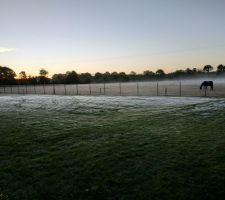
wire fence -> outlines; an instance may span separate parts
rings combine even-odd
[[[196,82],[180,81],[162,81],[160,82],[139,82],[117,83],[109,83],[71,84],[54,84],[32,85],[0,85],[0,94],[29,94],[52,95],[92,95],[121,96],[196,96],[219,97],[225,97],[225,82],[220,82],[214,83],[214,90],[206,89],[200,90],[200,83]]]

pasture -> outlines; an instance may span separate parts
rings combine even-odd
[[[225,154],[224,150],[225,140],[225,99],[190,97],[122,97],[89,96],[25,95],[1,95],[0,100],[0,199],[20,200],[75,199],[87,200],[92,199],[117,200],[136,199],[144,200],[185,199],[194,200],[209,199],[216,200],[224,199],[225,193]]]
[[[0,85],[0,94],[41,94],[53,95],[85,96],[97,96],[101,95],[108,96],[173,96],[196,97],[200,97],[204,96],[213,97],[225,97],[225,81],[222,79],[212,79],[214,84],[214,89],[212,92],[209,88],[205,91],[204,89],[200,90],[200,84],[206,79],[197,79],[193,80],[181,80],[143,82],[139,82],[107,83],[73,84],[63,84],[25,85]]]

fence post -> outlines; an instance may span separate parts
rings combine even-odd
[[[137,81],[137,96],[139,96],[139,83]]]
[[[10,85],[11,93],[12,94],[13,93],[12,89],[12,85]]]
[[[179,95],[182,96],[181,89],[181,82],[180,80],[179,87]]]
[[[159,96],[159,85],[157,81],[157,96]]]
[[[55,95],[56,94],[55,91],[55,84],[53,82],[53,94]]]
[[[167,96],[167,88],[165,88],[165,96]]]
[[[20,93],[19,88],[19,83],[17,87],[18,95]]]
[[[3,86],[4,92],[5,94],[6,92],[5,85]]]
[[[106,83],[104,81],[104,96],[106,93],[106,86],[105,88]]]
[[[76,94],[79,95],[78,84],[76,84]]]
[[[204,87],[204,92],[205,98],[207,95],[207,89],[208,88]]]
[[[34,89],[34,93],[36,94],[36,89],[35,84],[33,85]]]
[[[89,83],[89,94],[91,95],[92,94],[91,87],[91,83]]]
[[[46,93],[45,90],[45,84],[43,84],[43,88],[44,94]]]
[[[26,94],[28,93],[27,88],[27,83],[26,86],[25,84]]]
[[[64,87],[65,95],[67,95],[66,84],[64,84]]]
[[[121,82],[119,83],[119,87],[120,97],[122,95],[122,91]]]

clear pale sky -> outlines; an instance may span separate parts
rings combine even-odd
[[[141,72],[145,70],[150,70],[154,71],[159,68],[163,69],[167,72],[179,69],[192,68],[194,67],[201,68],[206,64],[210,64],[215,67],[219,64],[225,64],[225,0],[0,0],[0,8],[1,12],[0,23],[1,30],[0,37],[0,65],[10,67],[17,72],[24,70],[29,74],[37,75],[41,68],[47,69],[51,75],[55,73],[64,73],[69,70],[74,70],[79,73],[86,72],[92,73],[110,71],[123,71],[128,72],[132,71]]]

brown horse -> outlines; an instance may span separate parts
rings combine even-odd
[[[200,89],[201,91],[203,87],[206,91],[207,87],[210,87],[211,90],[213,90],[213,81],[203,81],[200,87]]]

